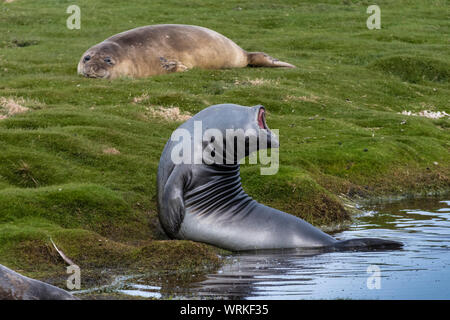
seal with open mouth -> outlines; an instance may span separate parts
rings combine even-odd
[[[117,34],[90,48],[82,55],[77,68],[79,74],[93,78],[116,78],[122,76],[137,78],[187,70],[196,67],[206,69],[212,69],[235,68],[248,66],[263,67],[280,67],[295,68],[295,66],[271,57],[262,52],[246,52],[230,39],[212,30],[203,27],[187,25],[163,24],[161,25],[153,25],[137,28]]]
[[[189,132],[192,140],[182,142],[189,147],[181,149],[178,141],[171,139],[167,142],[160,159],[157,178],[158,192],[159,219],[164,230],[171,238],[192,240],[210,244],[233,251],[263,249],[300,248],[328,248],[344,250],[358,248],[399,248],[403,244],[394,241],[370,238],[354,239],[339,241],[303,220],[292,215],[259,203],[246,194],[241,185],[239,161],[250,153],[263,148],[277,148],[279,144],[278,139],[267,126],[264,106],[247,107],[233,104],[212,105],[198,113],[179,127],[176,132]],[[214,129],[218,137],[227,137],[226,131],[230,129],[243,130],[245,137],[242,141],[244,152],[236,153],[237,148],[226,148],[227,142],[203,134],[210,129]],[[190,153],[187,158],[193,159],[192,163],[174,161],[174,154],[178,155],[180,150]],[[223,159],[232,161],[214,161],[211,157],[216,150],[224,155]],[[202,139],[195,138],[195,132],[199,128],[197,120],[202,123]],[[249,143],[253,139],[258,144]],[[198,150],[210,150],[203,153]]]

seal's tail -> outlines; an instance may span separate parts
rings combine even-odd
[[[395,241],[373,238],[362,238],[358,239],[352,239],[339,241],[334,244],[334,247],[339,250],[365,249],[398,249],[403,247],[403,243]]]
[[[254,67],[278,67],[295,68],[297,67],[293,65],[279,60],[272,57],[262,52],[249,52],[248,55],[248,65]]]

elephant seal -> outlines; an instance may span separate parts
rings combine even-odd
[[[37,280],[26,277],[0,264],[0,300],[78,300],[78,299],[66,291],[56,287]]]
[[[263,106],[248,107],[231,104],[221,104],[206,108],[181,125],[174,133],[189,132],[192,140],[182,143],[189,148],[181,149],[173,134],[165,146],[161,156],[157,174],[159,219],[164,230],[170,238],[184,239],[207,243],[232,251],[293,248],[329,248],[339,250],[345,250],[359,248],[397,248],[402,246],[400,242],[370,238],[354,239],[339,241],[303,220],[292,215],[258,203],[246,194],[241,185],[239,160],[254,151],[265,148],[277,148],[279,143],[277,138],[268,127],[265,120],[265,110]],[[201,121],[203,134],[209,129],[213,128],[225,138],[227,129],[243,129],[244,135],[245,153],[238,155],[234,146],[221,149],[220,138],[216,139],[207,135],[200,139],[195,138],[196,122]],[[224,155],[224,159],[232,158],[231,164],[210,160],[216,150]],[[192,152],[191,163],[173,161],[174,155],[182,155],[184,160],[185,153]],[[198,159],[201,149],[209,151],[200,155],[202,159]],[[255,136],[258,144],[250,143]],[[222,145],[227,146],[225,140]]]
[[[164,24],[140,27],[117,34],[90,48],[82,55],[77,68],[79,74],[93,78],[116,78],[122,76],[137,78],[187,70],[195,67],[209,69],[235,68],[248,66],[263,67],[281,67],[296,68],[292,65],[273,58],[262,52],[246,52],[231,40],[212,30],[197,26],[169,24]]]

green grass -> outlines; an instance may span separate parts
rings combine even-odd
[[[259,201],[302,217],[319,226],[350,218],[338,195],[369,197],[392,194],[413,194],[448,191],[450,186],[449,119],[435,120],[398,114],[404,110],[416,112],[426,110],[450,112],[449,61],[448,36],[448,1],[380,1],[382,30],[367,30],[366,25],[368,1],[222,1],[75,1],[81,8],[81,30],[66,29],[66,8],[72,1],[18,0],[0,4],[0,97],[24,98],[29,111],[0,121],[0,262],[33,275],[46,270],[63,270],[63,264],[49,245],[51,236],[69,257],[84,268],[107,268],[194,269],[207,261],[217,266],[215,249],[187,242],[166,242],[158,227],[156,205],[156,170],[164,144],[179,123],[151,117],[146,109],[150,106],[177,106],[184,112],[195,113],[210,105],[225,102],[247,105],[263,104],[268,111],[268,126],[280,130],[280,172],[273,176],[259,176],[259,166],[244,165],[242,169],[243,183],[247,192]],[[112,35],[135,27],[160,23],[176,23],[200,25],[223,33],[248,51],[262,51],[299,67],[292,70],[253,68],[222,70],[197,70],[143,79],[96,80],[79,77],[76,73],[77,62],[86,49]],[[133,98],[146,93],[149,99],[133,104]],[[106,148],[116,148],[121,154],[104,154]],[[261,85],[251,85],[254,79],[265,79]]]

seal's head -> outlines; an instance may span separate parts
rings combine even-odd
[[[266,121],[266,111],[264,107],[260,105],[249,107],[231,104],[213,105],[203,110],[189,120],[185,125],[190,126],[197,121],[201,121],[202,133],[203,134],[201,149],[205,150],[202,155],[204,160],[208,163],[225,163],[236,163],[251,153],[262,149],[279,148],[279,142],[277,137],[268,127]],[[196,143],[194,142],[193,150],[196,148]]]
[[[116,76],[116,66],[120,64],[120,54],[121,49],[119,45],[113,42],[104,42],[92,47],[85,52],[82,56],[79,62],[77,70],[79,74],[91,78],[112,78]]]

